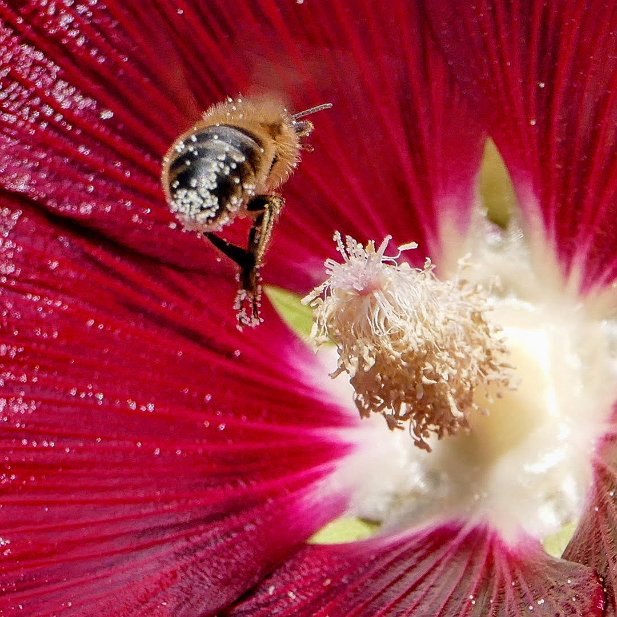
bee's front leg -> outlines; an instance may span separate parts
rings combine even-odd
[[[284,205],[284,201],[282,197],[275,195],[254,197],[247,205],[247,211],[257,214],[249,234],[248,245],[248,253],[252,258],[252,266],[243,271],[243,287],[248,290],[256,289],[259,282],[259,271],[271,241],[273,228]]]

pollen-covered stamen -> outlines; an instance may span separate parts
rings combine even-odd
[[[382,413],[391,429],[408,426],[417,446],[430,451],[427,440],[432,433],[442,437],[468,427],[469,414],[479,409],[473,398],[478,388],[498,394],[499,389],[508,385],[508,366],[505,362],[506,349],[495,327],[486,319],[487,303],[483,289],[466,281],[464,277],[465,265],[461,263],[457,275],[446,282],[435,278],[429,258],[422,269],[411,268],[407,262],[399,263],[401,251],[417,247],[413,244],[402,246],[395,257],[386,256],[385,251],[391,238],[387,237],[378,248],[370,241],[365,248],[349,236],[343,242],[338,231],[334,236],[343,263],[326,260],[327,280],[302,301],[314,307],[313,340],[318,344],[330,341],[335,343],[339,352],[338,367],[331,377],[347,372],[355,392],[354,399],[361,416],[366,417],[373,413]]]

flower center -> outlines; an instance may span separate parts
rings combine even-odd
[[[314,307],[313,338],[319,343],[332,339],[337,351],[335,377],[347,374],[356,408],[367,418],[353,436],[359,448],[342,466],[334,481],[351,485],[354,499],[349,513],[394,528],[441,518],[486,519],[514,541],[522,529],[541,539],[578,518],[592,479],[591,464],[593,449],[607,430],[607,422],[617,392],[616,329],[614,321],[595,317],[582,300],[570,297],[536,273],[519,233],[503,233],[483,226],[468,264],[460,265],[446,281],[437,281],[429,261],[423,269],[415,269],[385,256],[387,240],[378,248],[337,240],[343,263],[326,262],[328,280],[304,300]],[[414,441],[403,431],[385,431],[380,414],[385,416],[391,429],[407,424]],[[332,347],[321,352],[324,360]]]

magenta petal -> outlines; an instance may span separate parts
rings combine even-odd
[[[593,568],[603,577],[608,597],[608,610],[607,617],[614,617],[617,613],[616,592],[617,588],[617,445],[613,442],[606,445],[595,463],[595,477],[593,489],[589,499],[587,510],[579,524],[578,528],[564,554],[566,558],[585,564]]]
[[[548,240],[558,255],[565,273],[580,276],[582,289],[611,282],[617,275],[617,124],[617,13],[613,2],[605,0],[585,0],[581,2],[564,2],[537,0],[502,2],[491,0],[457,3],[440,0],[429,0],[424,3],[439,45],[445,52],[448,62],[468,93],[476,98],[478,113],[482,114],[511,172],[521,202],[530,223],[538,219],[543,222]]]
[[[600,617],[603,613],[604,600],[601,584],[590,569],[580,565],[550,558],[534,545],[522,544],[516,548],[508,548],[496,533],[485,527],[464,527],[453,523],[391,538],[379,538],[355,544],[324,546],[308,546],[288,563],[261,584],[256,593],[227,614],[234,617],[264,617],[272,615],[302,617],[518,617],[522,615]]]
[[[308,281],[333,249],[331,237],[336,229],[364,240],[396,232],[398,242],[419,241],[424,254],[438,255],[440,216],[447,213],[455,225],[464,228],[473,199],[482,135],[421,22],[415,4],[402,0],[391,1],[386,12],[378,0],[364,0],[347,7],[322,0],[276,3],[271,0],[209,1],[152,2],[142,7],[117,0],[94,4],[68,3],[53,7],[42,0],[18,2],[0,1],[0,86],[4,94],[0,99],[0,184],[146,254],[198,268],[212,261],[197,238],[168,228],[173,223],[158,183],[162,156],[177,134],[198,119],[201,110],[231,94],[259,92],[279,93],[295,111],[323,102],[333,102],[333,109],[315,114],[314,152],[305,152],[301,166],[283,191],[288,201],[265,279],[289,286],[290,273],[295,273],[292,285],[304,291],[314,280]]]
[[[209,615],[231,602],[291,553],[298,544],[346,507],[343,491],[333,494],[323,482],[350,448],[330,430],[350,423],[348,416],[308,381],[300,366],[314,367],[314,355],[282,325],[270,307],[266,309],[267,322],[255,331],[238,333],[231,305],[236,283],[227,276],[189,274],[146,258],[136,259],[112,244],[80,237],[30,208],[6,201],[0,213],[0,380],[0,614],[37,615],[182,616]]]

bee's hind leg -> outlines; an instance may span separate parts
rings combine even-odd
[[[219,250],[226,256],[234,262],[243,270],[247,269],[254,266],[254,260],[247,250],[241,248],[221,238],[214,233],[210,232],[204,232],[204,236]]]
[[[255,257],[250,251],[237,246],[210,232],[205,232],[204,236],[220,251],[239,266],[239,288],[234,305],[237,312],[238,326],[240,330],[245,325],[254,326],[260,324],[259,309],[259,300],[260,292]]]
[[[245,250],[228,242],[212,233],[204,234],[213,244],[217,248],[240,267],[239,279],[240,285],[235,305],[238,312],[238,323],[239,327],[246,325],[254,327],[262,321],[259,314],[261,294],[261,284],[260,269],[271,240],[273,227],[284,204],[284,200],[279,196],[275,195],[255,196],[247,205],[247,211],[255,216],[249,235],[247,249]]]
[[[246,267],[240,269],[240,289],[238,295],[237,302],[239,325],[249,325],[254,326],[262,321],[259,314],[261,295],[261,280],[260,269],[271,241],[273,228],[285,201],[280,196],[272,195],[254,197],[247,205],[247,211],[256,214],[248,239]]]

